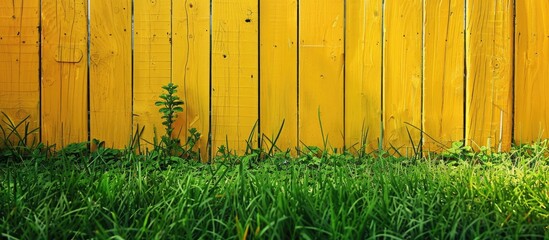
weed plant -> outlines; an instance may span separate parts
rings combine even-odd
[[[165,133],[158,138],[157,128],[153,128],[154,133],[154,137],[152,142],[142,139],[143,132],[145,131],[145,127],[141,127],[138,125],[136,130],[132,137],[128,146],[129,150],[141,154],[149,155],[150,159],[155,160],[158,166],[165,167],[173,163],[185,160],[193,160],[202,161],[200,151],[195,150],[196,145],[202,134],[194,128],[189,129],[188,136],[184,145],[179,137],[180,132],[176,134],[174,124],[177,118],[178,113],[184,112],[182,106],[184,103],[176,93],[178,86],[172,83],[169,83],[161,88],[166,92],[159,95],[159,100],[154,103],[159,107],[159,111],[161,115],[162,124],[165,128]],[[141,140],[154,146],[150,152],[148,148],[141,147]],[[101,141],[95,140],[94,145],[101,144]]]
[[[161,141],[165,149],[168,154],[173,154],[177,147],[179,143],[179,139],[173,137],[173,132],[174,130],[173,125],[179,112],[183,112],[182,106],[184,103],[176,94],[178,86],[170,82],[168,85],[161,87],[167,92],[160,95],[160,100],[155,103],[156,106],[160,106],[159,112],[162,114],[162,123],[165,127],[166,132],[164,136],[162,136]]]

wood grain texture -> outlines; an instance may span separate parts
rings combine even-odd
[[[385,149],[396,149],[402,155],[409,155],[413,154],[412,141],[416,146],[420,143],[421,132],[406,124],[407,123],[421,129],[422,67],[422,38],[423,2],[419,0],[410,0],[406,1],[389,1],[385,3],[385,17],[384,74],[383,85],[384,97],[383,101],[384,145]]]
[[[39,107],[39,18],[40,1],[36,0],[15,0],[13,1],[0,1],[0,72],[2,75],[0,78],[0,112],[6,113],[12,121],[18,123],[28,116],[30,116],[29,122],[32,129],[39,127],[40,116]],[[39,140],[39,133],[29,139]],[[0,131],[0,138],[4,137]]]
[[[229,144],[230,149],[243,153],[245,142],[258,118],[261,132],[273,140],[284,119],[285,125],[277,146],[283,149],[292,148],[302,142],[307,145],[323,146],[318,116],[320,109],[325,136],[329,136],[329,147],[350,147],[358,149],[364,132],[368,132],[366,143],[369,150],[377,149],[380,138],[384,148],[398,151],[403,155],[411,155],[411,140],[417,145],[423,138],[424,150],[440,151],[443,147],[408,124],[416,126],[444,145],[463,139],[476,148],[487,145],[494,150],[510,150],[511,140],[526,143],[549,137],[548,128],[549,83],[545,78],[549,73],[549,2],[530,0],[519,1],[511,0],[476,1],[470,0],[412,0],[394,1],[372,0],[335,1],[327,0],[287,0],[271,1],[249,0],[185,0],[181,1],[136,0],[10,0],[0,2],[0,73],[0,109],[17,122],[30,114],[31,128],[40,127],[43,142],[59,146],[95,138],[106,141],[106,147],[124,147],[137,126],[146,126],[145,140],[151,141],[153,125],[161,136],[164,131],[155,101],[162,92],[161,86],[171,81],[180,86],[178,94],[186,103],[175,125],[177,134],[184,142],[191,127],[203,133],[198,145],[205,161],[209,148],[215,154],[219,146]]]
[[[172,28],[173,26],[172,47],[172,81],[179,86],[179,94],[183,99],[185,103],[184,108],[184,113],[180,115],[175,124],[176,129],[182,129],[181,138],[187,138],[187,129],[196,128],[201,134],[197,148],[200,151],[203,162],[208,159],[208,151],[207,147],[210,128],[209,124],[210,74],[210,1],[206,0],[188,0],[186,1],[174,1],[173,5]]]
[[[320,111],[324,136],[328,138],[328,147],[341,148],[344,144],[344,34],[344,3],[340,1],[320,0],[301,0],[299,7],[300,24],[299,31],[299,140],[307,145],[318,146],[323,146],[323,143],[318,113]]]
[[[357,1],[349,1],[346,6],[347,16],[346,28],[345,91],[345,127],[346,145],[356,150],[366,146],[368,151],[378,149],[381,138],[381,119],[382,67],[382,0],[371,1],[359,0]]]
[[[145,130],[142,136],[145,141],[143,143],[148,142],[152,143],[155,136],[153,131],[156,130],[158,140],[166,133],[163,125],[159,108],[155,104],[161,94],[166,92],[161,88],[171,82],[171,65],[172,57],[171,52],[172,48],[171,43],[172,32],[171,17],[171,5],[170,1],[147,1],[134,1],[134,43],[133,66],[133,127],[134,131],[145,126]],[[173,131],[177,134],[180,129]],[[146,146],[150,148],[153,146]]]
[[[260,68],[261,83],[260,96],[260,120],[261,132],[273,142],[276,138],[282,124],[284,122],[283,128],[279,138],[275,145],[282,150],[291,149],[298,145],[297,136],[297,118],[298,114],[297,109],[297,26],[297,1],[293,0],[280,0],[278,1],[268,1],[262,2],[260,6],[261,20],[260,53],[261,51]],[[267,140],[265,148],[269,149],[271,145]]]
[[[87,0],[43,0],[42,5],[42,69],[42,93],[41,97],[42,117],[42,141],[49,145],[54,144],[59,148],[70,143],[88,141],[88,70],[87,43],[88,37],[87,14]]]
[[[515,56],[515,95],[514,140],[518,143],[529,143],[539,140],[549,138],[549,100],[549,82],[547,78],[549,75],[549,2],[545,1],[527,0],[516,2],[516,26],[515,37],[516,41]]]
[[[90,7],[90,35],[91,39],[90,48],[90,114],[90,128],[91,138],[105,141],[105,146],[120,148],[126,146],[129,142],[132,130],[132,91],[131,84],[132,80],[131,43],[131,34],[132,30],[131,19],[131,0],[92,0]]]
[[[227,0],[212,0],[213,17],[212,67],[211,71],[212,77],[212,114],[211,118],[212,130],[212,153],[216,153],[219,146],[223,145],[242,154],[246,147],[246,141],[258,119],[258,7],[258,0],[243,0],[238,2]],[[252,145],[257,144],[254,136]]]
[[[467,61],[466,133],[466,138],[473,147],[486,146],[496,150],[510,150],[511,141],[513,93],[512,89],[513,83],[512,69],[513,65],[513,0],[483,1],[471,1],[467,2],[466,33]]]
[[[423,136],[424,144],[423,150],[440,152],[450,146],[452,142],[464,140],[464,112],[465,80],[464,75],[465,71],[464,28],[464,0],[426,0],[425,5],[425,31],[424,60],[423,129],[426,134]],[[442,146],[436,142],[441,142]]]

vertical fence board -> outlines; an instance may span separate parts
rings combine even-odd
[[[467,1],[467,30],[466,34],[467,58],[466,136],[472,146],[485,146],[505,150],[510,149],[512,122],[512,108],[513,100],[512,91],[513,27],[513,0],[499,0],[495,1]]]
[[[319,146],[323,145],[318,113],[320,109],[324,137],[329,137],[329,146],[339,148],[343,146],[344,140],[344,39],[344,5],[342,1],[317,0],[301,0],[299,8],[300,23],[299,30],[299,135],[299,140],[307,145]]]
[[[277,1],[265,1],[260,4],[261,23],[260,50],[261,54],[260,65],[261,86],[260,101],[261,104],[260,109],[261,130],[270,140],[274,141],[284,120],[284,126],[276,145],[282,150],[292,148],[298,145],[297,138],[297,43],[297,2],[294,0],[281,0]],[[267,140],[267,148],[271,147]]]
[[[87,77],[88,59],[87,54],[88,50],[87,43],[88,30],[87,21],[87,0],[43,0],[42,5],[42,95],[41,101],[42,111],[42,141],[48,144],[55,144],[59,147],[70,143],[88,141],[88,84]]]
[[[369,150],[377,149],[381,138],[381,117],[382,49],[382,0],[373,1],[359,0],[347,2],[346,9],[347,21],[346,26],[345,93],[345,126],[346,146],[352,146],[357,149],[365,147]]]
[[[32,1],[15,0],[13,1],[0,1],[0,71],[2,75],[0,78],[0,111],[5,113],[15,122],[19,122],[28,116],[30,116],[29,122],[32,129],[39,127],[39,42],[39,16],[40,2],[36,0]],[[4,128],[6,126],[0,122]],[[35,139],[38,140],[38,134]],[[4,119],[1,115],[0,119]]]
[[[424,135],[424,151],[440,151],[450,146],[452,142],[464,140],[464,98],[465,88],[464,69],[465,65],[464,38],[464,1],[428,0],[425,3],[424,83],[424,92],[423,131],[430,136]],[[446,146],[442,146],[435,142],[439,142]]]
[[[230,149],[242,153],[246,146],[246,141],[258,119],[258,14],[258,0],[243,0],[238,2],[227,0],[212,0],[213,14],[212,73],[212,118],[213,152],[215,153],[220,145],[226,145],[226,138]]]
[[[383,116],[384,128],[384,142],[385,148],[393,148],[403,155],[412,155],[412,142],[416,146],[420,143],[421,132],[406,124],[407,123],[421,129],[422,55],[422,13],[423,3],[419,0],[412,0],[403,2],[395,1],[389,1],[385,3],[385,11],[384,82]]]
[[[161,87],[171,82],[171,5],[170,1],[143,1],[134,1],[134,40],[133,71],[133,121],[134,131],[143,127],[146,127],[142,137],[149,142],[153,142],[154,132],[153,130],[156,129],[158,141],[165,133],[165,129],[162,124],[163,120],[159,111],[159,107],[155,106],[155,102],[159,100],[159,95],[166,92]]]
[[[516,28],[515,83],[515,118],[514,135],[516,143],[529,143],[533,141],[549,138],[549,111],[545,110],[549,108],[549,82],[547,78],[549,75],[549,5],[548,1],[525,0],[516,2]]]
[[[186,129],[195,128],[202,134],[197,144],[196,148],[200,150],[202,160],[208,159],[207,145],[210,126],[209,127],[210,71],[210,0],[191,0],[189,1],[173,1],[173,13],[172,58],[172,81],[179,86],[179,96],[182,96],[184,101],[184,113],[182,113],[176,122],[176,128],[182,128],[184,132],[180,135],[187,137]]]
[[[92,0],[90,4],[90,35],[91,39],[90,52],[90,128],[91,138],[105,141],[106,146],[121,148],[129,143],[132,127],[132,90],[131,34],[132,30],[131,21],[131,0]]]

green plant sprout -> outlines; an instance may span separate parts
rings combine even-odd
[[[177,117],[177,113],[183,112],[183,106],[184,102],[176,95],[178,86],[170,82],[168,85],[161,87],[167,92],[160,95],[160,100],[154,103],[156,106],[160,106],[159,112],[162,114],[162,123],[165,127],[165,134],[161,138],[160,143],[157,143],[156,138],[154,144],[157,149],[164,150],[159,152],[159,156],[168,157],[168,155],[171,162],[181,160],[181,158],[190,159],[196,159],[200,161],[200,152],[195,151],[193,150],[200,138],[201,134],[197,129],[191,127],[188,131],[189,133],[187,138],[185,144],[181,144],[179,137],[174,136],[174,127],[173,125]]]
[[[161,139],[161,143],[165,146],[167,153],[172,154],[177,148],[180,141],[177,137],[172,136],[174,129],[173,124],[179,112],[183,112],[183,108],[182,106],[184,103],[179,97],[175,95],[177,91],[178,86],[170,82],[168,85],[161,87],[168,93],[164,93],[160,95],[160,100],[155,103],[156,106],[161,106],[159,111],[162,115],[163,122],[161,124],[165,126],[166,133]]]

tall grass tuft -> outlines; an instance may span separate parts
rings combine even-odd
[[[31,157],[34,158],[38,158],[43,155],[43,153],[50,150],[43,144],[39,142],[37,136],[40,128],[32,128],[29,121],[30,115],[18,122],[14,122],[5,112],[1,112],[0,135],[0,162],[9,161],[22,161],[27,158]]]

